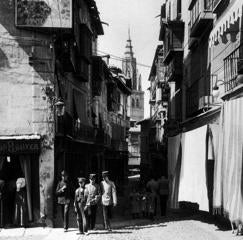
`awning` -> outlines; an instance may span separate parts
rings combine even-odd
[[[234,24],[237,20],[239,17],[240,19],[240,25],[241,23],[242,13],[242,9],[243,5],[242,0],[236,0],[232,5],[228,7],[227,11],[225,11],[225,13],[221,18],[217,19],[217,22],[209,36],[209,45],[210,47],[215,44],[214,43],[218,41],[218,38],[222,35],[227,32],[227,31],[230,27],[230,24]]]
[[[182,153],[181,166],[180,177],[179,192],[179,196],[178,200],[183,201],[195,203],[199,203],[199,209],[205,211],[209,211],[209,204],[206,180],[206,141],[207,125],[204,126],[191,131],[186,132],[182,134]]]
[[[180,156],[181,134],[179,134],[171,138],[170,136],[168,139],[168,173],[170,181],[170,191],[171,193],[169,197],[170,208],[176,209],[179,208],[178,198],[179,184],[180,169],[181,161]]]
[[[216,156],[215,170],[214,175],[214,194],[213,205],[215,210],[222,210],[232,221],[237,220],[243,221],[243,203],[242,199],[243,193],[242,185],[243,175],[242,161],[243,139],[243,97],[232,100],[224,102],[223,108],[221,114],[220,127],[219,125],[218,150]]]

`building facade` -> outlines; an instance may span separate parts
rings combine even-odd
[[[168,163],[168,174],[170,181],[171,192],[170,199],[170,207],[177,208],[179,202],[188,202],[195,203],[200,210],[219,213],[223,209],[228,215],[229,219],[241,219],[240,215],[242,204],[236,192],[240,192],[239,188],[241,177],[232,177],[240,170],[236,167],[242,160],[238,148],[243,142],[241,137],[237,138],[235,132],[242,132],[242,124],[238,124],[242,115],[242,52],[241,48],[242,42],[242,2],[237,0],[229,1],[180,1],[168,0],[161,6],[160,33],[160,38],[164,46],[165,79],[170,83],[170,99],[168,109],[168,120],[164,126],[164,130],[167,137]],[[235,181],[236,185],[229,189],[223,179],[230,171],[229,182]],[[226,142],[230,133],[234,144]],[[238,116],[230,121],[232,112]],[[232,194],[227,195],[227,191],[231,191]],[[222,195],[230,197],[222,199]],[[233,165],[228,163],[233,160]]]
[[[155,177],[159,177],[162,175],[167,176],[167,163],[166,138],[164,130],[164,125],[166,124],[168,117],[168,112],[169,110],[168,105],[170,94],[170,84],[167,80],[165,76],[165,71],[166,69],[164,63],[164,50],[163,45],[158,45],[156,49],[152,66],[149,77],[150,85],[149,89],[150,93],[150,118],[139,122],[141,126],[141,149],[143,149],[141,152],[141,166],[143,178],[150,177],[152,174]],[[147,148],[143,146],[147,144]]]
[[[127,107],[127,99],[131,92],[131,82],[126,77],[114,74],[101,57],[97,56],[97,42],[98,36],[104,34],[97,7],[95,1],[68,1],[59,8],[54,4],[50,7],[47,1],[40,5],[35,1],[4,1],[0,3],[0,89],[1,94],[0,115],[1,122],[0,133],[0,179],[4,181],[4,209],[1,225],[6,226],[13,224],[16,179],[24,177],[26,181],[28,223],[42,222],[49,226],[55,225],[56,219],[61,214],[57,214],[55,189],[61,170],[66,170],[70,176],[70,180],[75,183],[78,176],[86,176],[90,173],[97,173],[99,181],[101,170],[120,168],[115,180],[120,189],[126,176],[128,157],[128,146],[126,140],[126,130],[129,126]],[[29,9],[29,16],[24,13],[24,9]]]
[[[130,31],[129,33],[129,37],[127,41],[124,59],[122,65],[122,69],[125,75],[129,78],[131,78],[132,92],[129,100],[130,104],[129,114],[130,116],[130,125],[128,141],[129,151],[129,165],[136,167],[140,165],[141,158],[140,153],[140,135],[141,131],[140,126],[135,123],[141,121],[144,117],[144,93],[142,90],[141,79],[141,75],[138,74],[137,63],[136,59],[134,55],[132,43],[130,36]]]

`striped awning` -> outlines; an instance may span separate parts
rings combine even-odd
[[[229,30],[231,24],[234,24],[237,20],[242,18],[242,10],[243,4],[242,0],[236,0],[232,5],[228,7],[228,8],[225,12],[220,18],[216,20],[216,23],[213,29],[210,34],[209,40],[209,44],[210,48],[213,44],[219,40],[217,39]],[[239,21],[240,23],[242,22],[240,21]]]
[[[221,119],[219,128],[218,149],[216,154],[216,158],[214,178],[214,191],[213,204],[215,211],[219,211],[223,210],[224,214],[229,217],[231,221],[238,220],[243,221],[243,200],[242,202],[243,190],[242,186],[243,178],[242,157],[243,145],[243,97],[228,101],[224,103],[221,113]]]

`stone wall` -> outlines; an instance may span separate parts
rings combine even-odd
[[[54,54],[50,46],[51,40],[49,35],[41,34],[34,31],[34,29],[30,30],[16,29],[14,19],[14,1],[8,0],[1,0],[0,3],[0,136],[39,134],[41,137],[41,151],[39,159],[40,193],[41,213],[41,217],[47,216],[50,220],[52,217],[52,191],[54,176],[54,110],[53,112],[55,90],[54,89],[54,63],[53,65]],[[51,221],[48,221],[49,225],[51,225]]]

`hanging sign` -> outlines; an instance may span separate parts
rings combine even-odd
[[[16,26],[21,27],[49,28],[72,28],[72,0],[16,0],[15,6],[15,16]]]

